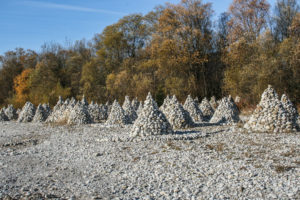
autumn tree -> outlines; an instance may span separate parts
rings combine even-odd
[[[29,100],[30,88],[31,83],[30,80],[30,76],[33,70],[34,69],[29,68],[24,70],[23,71],[20,75],[19,75],[14,78],[14,85],[15,95],[13,101],[13,102],[16,106],[17,107],[22,107],[25,103],[25,102]]]

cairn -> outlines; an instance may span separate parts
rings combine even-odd
[[[143,107],[143,102],[141,102],[140,101],[139,106],[136,112],[138,116],[142,113]]]
[[[210,121],[210,123],[227,124],[231,124],[236,123],[240,120],[239,117],[239,111],[230,95],[229,97],[224,97],[220,102],[220,103]]]
[[[107,115],[109,115],[111,111],[112,106],[109,102],[108,100],[105,105],[107,111]]]
[[[17,112],[13,106],[14,105],[9,104],[11,105],[7,105],[9,106],[5,109],[5,113],[9,120],[17,120],[18,116]]]
[[[164,100],[163,104],[159,107],[160,111],[165,112],[170,103],[170,102],[172,98],[171,99],[169,95],[168,94]]]
[[[92,101],[91,103],[88,107],[88,111],[93,122],[98,123],[102,121],[102,120],[106,120],[108,116],[107,115],[107,111],[105,106],[101,104],[99,105],[96,103],[95,105]]]
[[[23,108],[22,109],[21,113],[20,113],[17,121],[20,122],[31,122],[33,119],[35,115],[36,109],[34,105],[30,102],[26,102]]]
[[[244,128],[254,131],[261,132],[272,132],[276,133],[281,132],[287,132],[296,131],[296,124],[289,113],[284,107],[283,103],[279,100],[278,95],[270,84],[267,89],[262,94],[260,103],[257,106],[249,120],[244,126]]]
[[[175,94],[169,103],[169,104],[164,110],[163,112],[168,120],[172,126],[173,129],[178,129],[189,128],[194,127],[195,124],[194,124],[193,120],[190,115],[183,107],[178,101]]]
[[[189,112],[190,115],[194,122],[203,122],[204,118],[202,111],[201,111],[196,103],[192,98],[189,94],[183,106],[184,109],[188,112]]]
[[[281,102],[283,105],[283,106],[287,112],[288,112],[294,123],[297,123],[297,121],[299,117],[299,116],[298,112],[296,108],[287,96],[288,95],[283,94],[281,98]]]
[[[200,107],[201,110],[203,114],[205,121],[209,121],[212,117],[214,113],[214,110],[209,102],[206,97],[202,100],[202,101],[199,107]]]
[[[125,96],[125,99],[123,104],[122,107],[125,113],[125,114],[128,118],[130,122],[131,123],[132,123],[137,119],[137,115],[135,110],[132,106],[130,100],[128,96]]]
[[[140,103],[137,98],[135,98],[133,99],[131,104],[134,110],[137,111],[139,107]]]
[[[130,121],[125,113],[125,112],[118,102],[115,100],[112,105],[110,113],[106,122],[107,125],[125,125],[130,123]]]
[[[92,123],[92,120],[88,111],[88,107],[85,102],[83,96],[83,100],[81,102],[77,102],[77,103],[73,109],[71,111],[68,117],[67,123],[73,125],[84,124],[88,124]]]
[[[33,122],[42,122],[46,121],[47,117],[47,115],[46,111],[45,111],[43,106],[40,104],[39,104],[36,110],[35,115],[32,121]]]
[[[211,106],[215,111],[218,106],[218,104],[217,104],[215,96],[212,96],[209,102]]]
[[[147,136],[158,135],[172,134],[173,132],[172,128],[170,124],[163,113],[159,110],[157,104],[153,99],[150,93],[150,91],[144,103],[144,106],[141,113],[139,115],[132,128],[130,136],[134,137],[139,136],[143,136],[143,137]]]
[[[53,111],[47,119],[46,122],[55,123],[57,123],[66,122],[68,118],[68,114],[70,113],[70,110],[66,108],[69,108],[69,105],[70,102],[69,99],[66,99],[64,102],[61,96],[59,96],[59,99],[56,105],[54,106]]]
[[[3,107],[0,111],[0,122],[9,121],[9,119],[5,113],[4,109],[5,110]]]
[[[49,104],[44,103],[43,105],[42,103],[42,106],[44,110],[45,114],[44,112],[46,119],[51,115],[51,111],[52,112],[50,107]]]

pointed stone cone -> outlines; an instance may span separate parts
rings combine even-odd
[[[214,113],[214,110],[209,102],[206,97],[202,100],[202,101],[199,107],[203,114],[205,121],[209,121],[212,117]]]
[[[125,114],[128,118],[131,124],[133,122],[137,119],[137,115],[136,112],[132,106],[130,101],[129,96],[125,96],[125,99],[123,104],[122,107],[125,113]]]
[[[281,102],[283,105],[283,106],[288,113],[292,119],[294,123],[297,123],[297,121],[299,117],[299,115],[297,109],[290,100],[286,94],[283,94],[281,98]],[[297,126],[299,126],[298,123]],[[299,129],[299,127],[296,128]]]
[[[139,102],[139,106],[137,110],[137,114],[138,116],[142,113],[143,107],[143,103],[141,102]]]
[[[45,103],[42,105],[45,112],[46,119],[50,116],[52,112],[50,107],[49,104],[45,104]]]
[[[34,105],[30,102],[26,102],[19,116],[17,121],[20,122],[31,122],[33,120],[35,113],[36,109]]]
[[[87,106],[89,105],[87,100],[86,99],[84,95],[83,96],[81,102],[82,105]]]
[[[172,126],[173,129],[177,129],[190,128],[195,126],[195,125],[190,115],[183,107],[178,101],[175,94],[169,103],[169,104],[164,110],[163,112],[169,122]]]
[[[9,104],[11,105],[7,105],[9,106],[5,109],[5,113],[9,120],[17,120],[18,116],[17,112],[13,106],[14,105]]]
[[[32,122],[43,122],[45,121],[47,117],[45,116],[47,115],[42,105],[40,104],[39,104],[36,110],[34,118],[33,118]]]
[[[194,100],[194,101],[199,107],[199,98],[197,96]]]
[[[5,113],[4,109],[3,107],[0,111],[0,122],[10,121],[9,120],[9,119]]]
[[[204,117],[202,112],[196,103],[190,95],[189,94],[183,106],[184,109],[188,112],[189,112],[189,113],[192,118],[194,122],[202,122],[204,121]]]
[[[288,112],[284,107],[281,101],[279,100],[278,95],[274,89],[270,84],[267,89],[263,92],[260,103],[259,103],[251,116],[249,120],[243,127],[252,131],[263,132],[276,132],[274,133],[283,132],[289,132],[296,131],[297,126]]]
[[[134,110],[137,111],[139,107],[140,103],[136,97],[132,100],[132,103],[131,104]]]
[[[70,124],[75,125],[84,124],[88,124],[92,123],[91,117],[90,117],[87,106],[86,106],[81,102],[82,103],[77,103],[75,107],[71,110],[67,123]]]
[[[224,97],[221,101],[210,121],[210,123],[233,124],[239,122],[239,111],[237,107],[231,97],[231,96],[228,97]]]
[[[209,102],[211,106],[214,110],[218,107],[218,104],[216,100],[215,96],[212,96]]]
[[[172,98],[171,98],[168,94],[164,100],[163,104],[161,105],[159,109],[160,109],[160,111],[164,112],[167,107],[168,107],[170,103]]]
[[[130,135],[133,137],[139,136],[146,137],[144,136],[159,135],[172,134],[173,132],[171,125],[168,121],[165,116],[158,108],[157,104],[153,99],[150,93],[150,91],[144,103],[144,104],[143,108],[137,119],[132,127]]]
[[[105,105],[107,109],[107,114],[109,115],[111,111],[112,106],[109,102],[108,100]]]
[[[130,122],[123,109],[117,101],[116,99],[113,103],[111,110],[111,111],[106,122],[107,125],[125,125],[130,123]]]

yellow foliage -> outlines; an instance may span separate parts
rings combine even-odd
[[[23,106],[25,102],[29,100],[30,86],[30,76],[33,70],[31,69],[25,69],[21,74],[15,77],[14,82],[14,86],[15,94],[14,103],[15,103],[17,107]]]

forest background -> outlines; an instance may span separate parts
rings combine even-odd
[[[21,108],[27,100],[35,104],[50,102],[53,107],[59,96],[66,98],[72,97],[81,98],[83,94],[88,100],[103,103],[116,99],[123,102],[125,94],[143,101],[149,90],[153,95],[160,105],[167,94],[176,95],[180,101],[184,101],[188,94],[200,99],[213,96],[220,98],[226,95],[240,96],[242,100],[240,107],[250,107],[258,103],[261,94],[268,84],[272,84],[279,94],[286,93],[293,102],[299,105],[300,91],[300,12],[297,0],[278,0],[274,11],[270,12],[270,6],[267,0],[233,0],[228,11],[221,14],[215,23],[212,18],[214,12],[211,3],[204,3],[200,0],[183,0],[178,4],[167,3],[157,7],[146,15],[136,14],[125,16],[116,23],[106,27],[102,33],[97,34],[90,41],[80,40],[66,46],[56,43],[47,43],[43,44],[40,52],[19,48],[6,52],[0,56],[0,106],[11,104]]]

